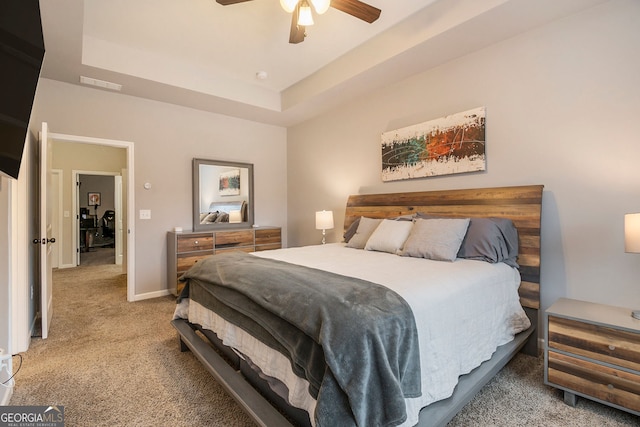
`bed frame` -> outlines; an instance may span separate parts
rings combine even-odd
[[[541,209],[543,185],[381,194],[352,195],[348,199],[345,216],[344,230],[360,216],[375,218],[388,218],[422,212],[449,217],[502,217],[512,219],[519,233],[519,253],[518,262],[522,279],[519,291],[521,303],[530,319],[532,326],[516,336],[515,340],[498,348],[492,357],[470,373],[461,377],[453,395],[447,399],[436,402],[421,410],[419,427],[444,426],[467,404],[480,389],[520,351],[535,356],[539,355],[537,327],[540,302],[540,239]],[[175,320],[171,322],[177,330],[182,351],[191,350],[212,375],[235,399],[250,417],[260,426],[292,426],[296,424],[308,425],[306,413],[290,406],[271,391],[246,363],[220,342],[215,335],[183,320]]]

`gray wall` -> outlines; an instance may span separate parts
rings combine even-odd
[[[50,132],[133,142],[135,167],[135,255],[136,259],[135,294],[141,295],[166,289],[166,232],[177,226],[189,231],[192,226],[192,183],[191,162],[194,157],[253,163],[255,182],[255,220],[257,224],[281,226],[286,237],[287,212],[286,189],[286,129],[172,105],[49,80],[40,79],[31,123],[48,122]],[[142,209],[152,210],[152,220],[140,220],[138,213]],[[145,181],[153,185],[149,191],[143,188]]]
[[[361,192],[386,192],[484,187],[544,183],[542,238],[542,303],[545,308],[560,296],[640,308],[640,255],[623,253],[623,213],[640,211],[640,143],[637,132],[640,109],[640,25],[640,1],[615,0],[460,58],[385,88],[290,129],[288,140],[288,175],[293,178],[288,181],[289,245],[317,244],[321,239],[320,231],[314,230],[314,210],[334,209],[336,229],[328,233],[328,241],[340,240],[345,203],[349,194]],[[480,106],[486,106],[487,172],[386,183],[381,182],[381,133]]]

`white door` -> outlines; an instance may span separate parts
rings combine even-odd
[[[40,248],[40,276],[41,320],[42,338],[47,339],[53,313],[52,300],[52,261],[51,263],[52,246],[55,242],[55,238],[52,237],[52,216],[50,199],[52,194],[50,186],[51,180],[51,143],[48,136],[48,130],[47,123],[43,122],[40,137]]]
[[[123,265],[123,208],[122,204],[123,192],[123,186],[122,176],[114,176],[114,199],[115,207],[114,205],[115,217],[114,231],[115,243],[115,264],[119,265]]]

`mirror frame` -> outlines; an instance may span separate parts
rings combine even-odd
[[[193,181],[192,185],[193,213],[193,231],[205,231],[230,228],[251,228],[254,223],[254,198],[253,191],[254,187],[253,168],[253,164],[248,163],[244,163],[194,158],[192,164],[192,177]],[[206,165],[228,167],[247,168],[248,172],[248,182],[247,221],[239,223],[220,223],[200,224],[200,166],[202,165]]]

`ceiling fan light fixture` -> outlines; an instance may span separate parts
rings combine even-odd
[[[283,9],[288,13],[292,13],[295,9],[299,1],[300,0],[280,0],[280,3]]]
[[[306,0],[302,0],[299,9],[298,21],[298,25],[303,26],[310,26],[314,24],[311,8]]]
[[[325,13],[329,8],[331,3],[331,0],[311,0],[311,2],[316,12],[316,13],[321,14],[320,15]]]

